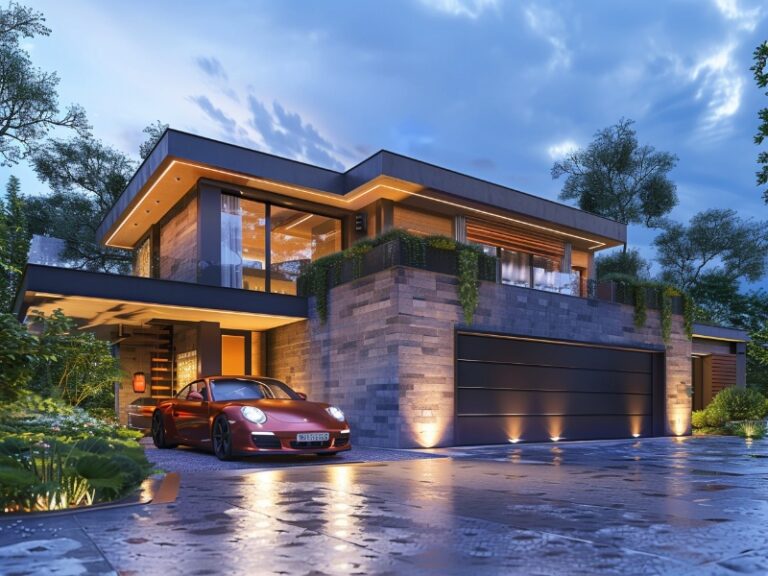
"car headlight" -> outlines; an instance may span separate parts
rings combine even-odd
[[[260,409],[256,407],[250,406],[245,406],[241,408],[241,412],[244,418],[251,422],[258,424],[264,424],[267,420],[267,415]]]
[[[345,421],[345,416],[342,410],[335,406],[332,406],[325,409],[332,417],[341,422]]]

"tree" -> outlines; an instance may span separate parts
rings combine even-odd
[[[766,69],[768,62],[768,40],[756,48],[753,55],[755,64],[750,68],[753,72],[756,83],[759,88],[764,88],[768,87],[768,70]],[[764,107],[757,113],[760,121],[757,134],[754,136],[754,140],[757,145],[761,145],[766,137],[768,137],[768,107]],[[757,160],[759,165],[762,165],[761,169],[756,173],[757,186],[765,186],[768,182],[768,151],[761,151],[758,156]],[[768,189],[763,190],[763,199],[768,204]]]
[[[29,155],[38,143],[55,127],[73,128],[83,135],[89,129],[84,110],[76,105],[71,105],[60,115],[57,90],[59,79],[57,75],[34,68],[28,53],[20,45],[20,39],[50,35],[50,30],[44,24],[46,18],[40,13],[13,2],[5,9],[0,10],[0,165],[12,165]]]
[[[649,277],[649,263],[642,257],[637,249],[630,249],[626,251],[613,252],[605,255],[598,255],[596,262],[597,279],[599,280],[609,275],[613,275],[618,274],[626,276],[630,276],[637,279],[644,279]]]
[[[20,194],[20,184],[18,178],[11,176],[7,184],[5,202],[0,201],[0,312],[10,311],[25,266],[27,262],[31,236],[28,228],[24,198]]]
[[[154,147],[168,128],[170,126],[158,120],[151,124],[150,124],[143,129],[143,133],[147,134],[147,140],[139,146],[139,153],[142,160],[146,159],[150,154]]]
[[[128,273],[133,258],[128,251],[106,248],[97,241],[96,232],[99,225],[125,188],[136,165],[124,154],[91,137],[76,137],[69,140],[51,140],[32,155],[32,164],[40,180],[48,184],[52,191],[50,195],[28,198],[28,209],[31,231],[36,234],[42,234],[64,239],[66,247],[61,257],[71,263],[73,267],[91,270]]]
[[[622,118],[616,125],[596,132],[592,143],[585,149],[580,149],[569,154],[564,160],[555,162],[551,170],[553,180],[568,175],[559,197],[563,200],[575,200],[579,208],[626,224],[641,223],[649,227],[657,227],[661,220],[677,204],[676,185],[668,178],[668,174],[675,166],[678,160],[675,155],[665,152],[657,152],[652,146],[638,144],[632,120]]]
[[[661,266],[663,279],[688,292],[694,292],[708,286],[720,289],[730,286],[736,290],[741,279],[753,282],[763,277],[766,271],[766,251],[768,247],[768,223],[742,219],[731,209],[711,209],[695,214],[688,226],[673,222],[665,222],[664,229],[654,241],[658,254],[657,259]]]

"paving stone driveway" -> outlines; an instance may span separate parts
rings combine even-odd
[[[318,576],[325,574],[691,574],[768,574],[768,441],[747,442],[733,438],[665,438],[634,441],[590,442],[437,450],[433,454],[446,457],[249,471],[183,472],[181,493],[177,503],[89,512],[49,520],[0,521],[0,572],[37,574],[118,573],[125,574],[296,574]]]

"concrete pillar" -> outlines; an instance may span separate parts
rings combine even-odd
[[[197,243],[198,247],[198,272],[197,279],[198,283],[214,286],[221,286],[221,189],[209,185],[201,184],[198,189]]]

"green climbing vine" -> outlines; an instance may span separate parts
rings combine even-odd
[[[468,248],[458,251],[458,273],[459,281],[458,288],[459,298],[463,311],[465,323],[471,325],[479,300],[478,263],[478,253],[473,249]]]
[[[637,283],[632,288],[634,303],[634,323],[637,328],[645,326],[647,319],[646,287],[644,284],[643,284]]]

